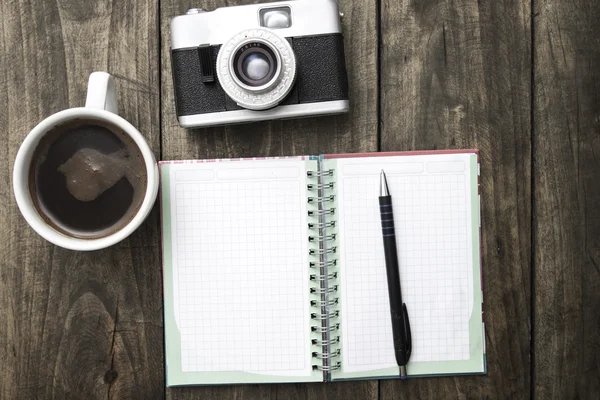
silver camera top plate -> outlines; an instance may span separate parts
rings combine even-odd
[[[261,27],[261,10],[272,8],[290,7],[291,13],[291,27],[277,29],[278,34],[284,37],[308,36],[335,33],[341,33],[341,23],[337,0],[295,0],[218,8],[213,11],[177,16],[171,22],[171,49],[175,49],[195,47],[203,44],[218,45],[224,43],[242,30]]]

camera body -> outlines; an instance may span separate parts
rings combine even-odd
[[[181,127],[200,127],[265,120],[343,113],[349,110],[348,87],[340,13],[335,0],[297,0],[284,2],[267,3],[219,8],[209,12],[193,8],[185,15],[175,17],[171,23],[171,58],[177,116]]]

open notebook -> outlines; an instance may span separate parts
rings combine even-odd
[[[162,211],[167,385],[299,382],[398,377],[400,369],[395,365],[378,201],[380,170],[385,169],[393,202],[403,298],[408,307],[414,344],[408,370],[409,376],[486,373],[480,259],[479,163],[476,150],[458,151],[354,154],[283,158],[160,162]]]

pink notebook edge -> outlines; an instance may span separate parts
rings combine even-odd
[[[403,156],[413,156],[437,154],[468,154],[473,153],[477,155],[479,160],[479,149],[473,148],[468,149],[456,149],[434,150],[417,150],[395,151],[377,152],[339,153],[321,154],[326,159],[349,158],[370,157]],[[274,156],[252,157],[219,158],[201,159],[166,160],[159,160],[157,165],[182,164],[194,164],[198,163],[247,161],[256,160],[273,160],[296,159],[306,160],[310,158],[310,155],[299,155],[295,156]]]
[[[163,165],[180,164],[194,164],[203,163],[226,162],[255,161],[264,160],[291,160],[289,159],[306,160],[311,156],[303,155],[299,155],[297,156],[275,156],[253,157],[220,158],[200,159],[169,160],[164,160],[158,161],[159,167]]]
[[[325,154],[322,156],[326,159],[351,158],[374,157],[399,156],[413,156],[439,154],[469,154],[473,153],[477,155],[479,162],[479,149],[472,148],[470,149],[457,149],[435,150],[419,150],[397,151],[375,152],[347,153],[339,153]]]

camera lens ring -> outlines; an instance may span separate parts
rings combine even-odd
[[[287,40],[271,30],[263,28],[252,28],[238,33],[222,45],[217,57],[217,75],[220,83],[226,94],[240,106],[252,110],[263,110],[271,108],[277,105],[288,95],[292,88],[296,77],[296,59],[292,48]],[[272,51],[273,60],[276,65],[275,70],[271,71],[273,64],[271,64],[267,76],[273,72],[269,79],[259,85],[250,85],[243,82],[236,74],[236,69],[239,73],[240,50],[249,45],[252,47],[261,48],[267,52]]]
[[[267,91],[271,87],[276,84],[281,76],[281,57],[278,51],[272,48],[271,44],[262,39],[251,38],[240,43],[234,51],[229,63],[230,73],[236,84],[249,92],[260,93]],[[260,54],[265,56],[270,67],[265,77],[256,81],[258,85],[253,85],[251,81],[248,77],[244,77],[244,68],[243,63],[248,57],[255,54]]]

